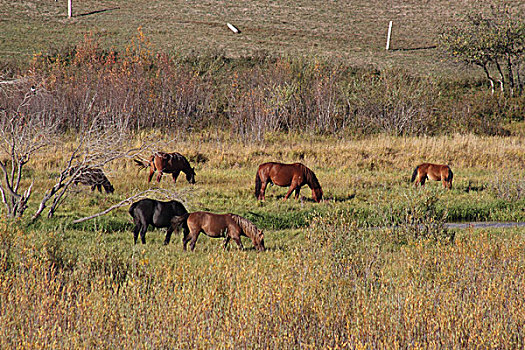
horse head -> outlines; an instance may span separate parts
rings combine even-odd
[[[191,184],[195,184],[196,183],[195,178],[195,173],[194,168],[190,167],[188,171],[185,172],[187,181]]]
[[[254,238],[255,246],[258,251],[265,251],[264,240],[264,234],[263,230],[257,229],[256,235]]]
[[[323,192],[321,187],[317,187],[319,188],[312,188],[312,195],[314,200],[318,203],[322,200],[323,196]]]

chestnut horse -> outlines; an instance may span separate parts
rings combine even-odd
[[[320,202],[323,196],[323,192],[320,184],[314,172],[304,165],[300,163],[288,164],[273,162],[269,162],[260,165],[257,171],[255,182],[255,197],[260,200],[265,200],[265,191],[268,183],[272,183],[278,186],[284,187],[289,186],[289,189],[283,200],[286,200],[294,190],[295,192],[295,200],[299,197],[301,187],[307,185],[311,188],[313,198],[316,202]]]
[[[135,159],[134,161],[142,168],[150,167],[150,172],[148,178],[148,182],[150,182],[156,170],[160,171],[157,177],[157,183],[161,180],[163,173],[171,173],[174,183],[175,183],[181,171],[185,173],[187,181],[191,184],[195,184],[195,173],[194,168],[191,167],[187,159],[182,154],[175,152],[173,153],[157,152],[150,157],[148,161],[139,160]]]
[[[416,180],[415,185],[421,184],[423,187],[427,178],[437,181],[442,181],[444,188],[452,189],[453,172],[448,165],[444,165],[427,163],[424,163],[417,166],[414,171],[412,175],[411,182],[415,182],[413,181]]]
[[[215,238],[225,237],[224,244],[225,249],[232,238],[242,250],[243,248],[241,240],[241,236],[250,237],[257,251],[264,251],[264,235],[263,231],[259,229],[250,221],[243,217],[233,214],[217,214],[199,211],[172,218],[172,230],[177,230],[182,226],[184,230],[183,244],[183,248],[186,252],[186,246],[189,241],[191,251],[193,251],[198,237],[201,232],[205,233],[207,236]]]

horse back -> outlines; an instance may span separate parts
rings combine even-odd
[[[269,177],[270,177],[273,183],[279,186],[289,186],[292,182],[295,177],[303,175],[302,163],[287,164],[279,163],[273,162],[275,163],[270,163],[271,165],[268,170]]]
[[[188,161],[184,156],[179,153],[175,152],[171,153],[161,152],[156,152],[152,157],[152,163],[156,169],[167,173],[188,169],[192,169]]]
[[[199,211],[201,212],[194,212],[189,215],[187,221],[188,227],[190,227],[190,230],[197,231],[203,231],[207,235],[211,237],[220,237],[224,236],[226,231],[234,221],[228,214],[218,214],[207,212]]]
[[[145,198],[133,203],[129,209],[129,213],[133,218],[135,222],[140,222],[144,224],[151,224],[154,209],[155,205],[155,201],[151,199]]]
[[[169,226],[171,221],[174,216],[179,216],[188,213],[183,204],[175,200],[167,202],[158,201],[153,199],[145,198],[134,203],[130,206],[129,213],[135,220],[139,220],[144,224],[152,225],[156,227],[165,227]]]
[[[448,181],[449,176],[450,178],[451,171],[449,166],[444,164],[424,163],[418,166],[419,171],[426,175],[432,180],[436,180],[438,181],[443,179]]]
[[[156,201],[153,212],[152,224],[157,227],[166,227],[170,225],[172,218],[176,216],[180,216],[187,213],[186,208],[179,202],[174,200],[169,202]]]

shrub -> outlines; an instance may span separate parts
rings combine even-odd
[[[515,202],[521,200],[525,198],[525,180],[521,174],[517,174],[510,171],[506,169],[496,172],[490,183],[489,187],[496,197],[504,200],[510,202]]]
[[[393,227],[395,236],[399,237],[400,241],[404,241],[430,238],[436,241],[443,241],[441,242],[453,241],[454,237],[454,232],[449,232],[445,225],[447,220],[448,213],[446,209],[439,209],[437,205],[441,197],[442,189],[432,189],[428,187],[423,189],[418,189],[407,191],[405,195],[405,210],[396,226]]]

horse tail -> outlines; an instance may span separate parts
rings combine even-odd
[[[413,181],[415,180],[418,173],[419,165],[414,169],[411,179],[411,182],[415,182]]]
[[[174,230],[177,231],[182,227],[185,230],[189,230],[187,223],[187,220],[190,215],[190,213],[186,213],[184,214],[179,216],[175,216],[171,221],[171,225]]]
[[[258,198],[262,187],[262,182],[259,173],[259,169],[256,174],[255,183],[255,197]]]
[[[139,171],[140,170],[147,168],[150,166],[150,162],[149,162],[145,160],[134,159],[134,161],[136,164],[136,165],[140,167]]]
[[[136,207],[139,203],[141,201],[139,201],[132,203],[132,204],[129,209],[128,211],[131,216],[134,217],[134,214],[133,214]]]

